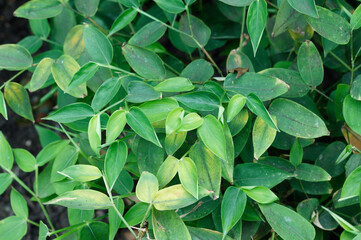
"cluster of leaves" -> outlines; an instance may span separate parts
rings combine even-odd
[[[359,61],[361,29],[361,6],[341,0],[219,0],[212,1],[174,0],[137,1],[133,0],[31,0],[17,9],[14,16],[28,19],[33,34],[16,43],[0,45],[0,70],[19,71],[0,88],[0,113],[7,119],[7,106],[20,116],[34,122],[33,109],[42,109],[43,104],[56,102],[55,109],[35,125],[43,148],[36,157],[24,149],[13,149],[0,131],[0,165],[4,172],[0,174],[0,190],[1,194],[16,180],[42,208],[46,223],[36,223],[29,219],[27,201],[14,187],[9,194],[14,215],[0,221],[0,239],[20,239],[27,233],[27,223],[39,226],[39,239],[53,238],[64,239],[114,239],[119,229],[127,229],[137,239],[201,239],[260,239],[265,238],[293,240],[329,239],[333,235],[345,239],[361,239],[360,220],[361,142],[361,78]],[[46,208],[50,203],[67,207],[69,227],[55,230]],[[12,171],[14,160],[22,171],[35,173],[34,187],[29,187]],[[32,108],[28,94],[41,89],[48,89],[37,105]],[[14,81],[25,71],[32,72],[32,77],[24,86]],[[47,51],[38,52],[45,42]],[[98,208],[103,215],[94,219]]]

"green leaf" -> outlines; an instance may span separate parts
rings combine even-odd
[[[121,86],[121,82],[119,78],[113,77],[108,79],[97,89],[97,90],[92,101],[91,105],[95,112],[97,112],[103,108],[105,106],[115,97],[119,90]]]
[[[98,9],[99,1],[100,0],[89,0],[85,1],[81,0],[76,0],[74,1],[76,9],[84,16],[86,17],[90,17],[94,16]]]
[[[267,4],[265,0],[254,0],[250,5],[248,10],[247,21],[247,28],[249,33],[253,48],[254,56],[256,56],[256,53],[262,37],[266,24],[268,14],[267,9]]]
[[[55,198],[43,204],[47,205],[52,204],[60,205],[65,207],[85,210],[102,209],[106,209],[110,207],[111,203],[108,197],[104,194],[98,191],[86,189],[82,189],[76,190],[66,192]]]
[[[51,71],[55,81],[59,87],[61,89],[65,92],[66,91],[71,95],[77,98],[82,98],[86,96],[87,94],[86,83],[84,83],[67,91],[68,86],[72,80],[73,76],[77,73],[80,68],[79,64],[71,57],[67,55],[63,55],[57,60],[52,64]]]
[[[358,75],[354,80],[352,84],[350,93],[352,98],[359,101],[361,100],[361,76]]]
[[[39,232],[39,236],[38,240],[46,240],[47,236],[48,236],[49,230],[46,224],[44,224],[41,220],[40,223]]]
[[[342,189],[341,198],[340,200],[349,198],[360,195],[359,194],[361,178],[361,166],[359,166],[349,174],[344,183]]]
[[[329,181],[331,180],[331,176],[323,169],[320,167],[313,165],[305,163],[302,163],[296,167],[295,176],[298,179],[310,182],[316,182]]]
[[[60,174],[61,174],[67,177],[72,180],[80,182],[87,182],[92,181],[98,179],[102,177],[102,173],[100,171],[97,167],[90,165],[79,164],[71,166],[70,166],[61,171]]]
[[[197,132],[200,138],[205,145],[210,150],[216,155],[222,159],[227,159],[227,157],[226,142],[225,137],[221,123],[212,115],[207,115],[204,119],[202,126],[198,128]]]
[[[142,220],[147,211],[149,204],[144,203],[142,202],[138,202],[129,209],[125,215],[124,218],[130,226],[134,226],[140,223],[141,223]],[[124,228],[127,226],[123,223],[125,222],[122,222],[120,228]]]
[[[235,154],[234,151],[234,144],[230,129],[226,123],[224,123],[223,127],[223,131],[225,136],[227,153],[227,158],[225,159],[221,159],[222,171],[222,175],[226,180],[232,184],[233,182],[234,159]]]
[[[173,210],[187,206],[192,204],[198,200],[191,195],[191,194],[186,191],[182,185],[178,184],[179,185],[174,185],[163,189],[157,192],[154,198],[153,203],[154,207],[158,210],[164,211],[165,210]]]
[[[256,73],[247,72],[241,76],[237,78],[237,74],[229,74],[226,78],[224,84],[225,89],[245,96],[252,93],[258,96],[262,100],[260,101],[265,101],[270,100],[284,94],[289,90],[289,86],[278,78],[273,77]]]
[[[7,84],[6,83],[4,93],[6,101],[8,105],[14,112],[23,117],[31,121],[34,121],[34,119],[30,102],[29,96],[27,92],[23,86],[19,84],[14,82],[11,82]]]
[[[165,126],[166,130],[166,134],[169,135],[176,131],[178,129],[179,129],[182,123],[184,112],[183,108],[179,107],[170,112],[167,117]]]
[[[352,225],[348,222],[339,216],[328,209],[322,206],[321,207],[329,213],[336,221],[344,230],[355,234],[359,234],[361,232],[356,227]]]
[[[182,145],[185,141],[187,134],[187,132],[173,132],[165,137],[164,147],[167,154],[170,155],[174,154]]]
[[[317,10],[320,18],[316,18],[305,16],[306,20],[315,31],[323,37],[329,40],[338,44],[344,45],[348,43],[350,39],[351,33],[351,27],[349,23],[345,19],[339,15],[327,9],[317,6]]]
[[[221,208],[221,217],[222,223],[223,235],[222,239],[226,239],[225,238],[227,234],[236,224],[240,219],[244,211],[246,205],[247,199],[246,194],[240,189],[235,187],[229,186],[231,187],[228,187],[223,197]],[[236,208],[232,208],[232,206],[237,206]]]
[[[220,188],[221,180],[221,160],[206,147],[202,142],[198,142],[194,147],[190,153],[190,157],[195,163],[197,168],[198,178],[199,189],[203,188],[207,190],[208,192],[212,194],[213,200],[219,197]]]
[[[180,159],[178,166],[178,173],[182,186],[190,193],[196,198],[198,199],[198,179],[197,168],[195,164],[191,158],[187,157]]]
[[[263,120],[270,126],[276,130],[279,131],[279,130],[276,124],[272,118],[270,114],[265,107],[261,101],[255,94],[252,93],[248,95],[246,99],[247,106],[249,109],[250,110]],[[277,120],[279,119],[277,118],[276,118]]]
[[[350,20],[350,24],[353,31],[354,30],[359,29],[361,26],[361,5],[359,5],[355,10],[352,15]]]
[[[49,144],[42,149],[36,157],[39,168],[40,167],[44,165],[51,160],[55,158],[64,147],[68,145],[70,141],[66,140],[58,140],[60,141],[56,141]]]
[[[284,32],[291,26],[296,22],[301,15],[301,14],[293,9],[290,5],[287,0],[286,1],[282,1],[278,11],[276,17],[275,23],[272,32],[272,36],[276,37],[277,36],[278,36]]]
[[[29,89],[32,93],[33,92],[41,88],[45,83],[48,79],[51,73],[51,69],[52,65],[54,62],[54,60],[50,58],[45,58],[40,61],[33,74],[29,84]]]
[[[121,48],[124,56],[126,60],[136,73],[145,78],[150,79],[163,79],[165,76],[165,68],[163,62],[159,56],[150,50],[135,46],[127,44]]]
[[[119,0],[120,3],[129,8],[135,7],[136,8],[140,7],[139,6],[139,0]]]
[[[136,189],[136,195],[139,200],[143,202],[150,203],[154,200],[157,193],[159,189],[159,184],[157,178],[152,174],[148,172],[143,172],[137,184]]]
[[[27,203],[23,196],[14,188],[12,188],[10,195],[10,201],[12,209],[16,216],[21,218],[25,220],[27,220],[29,215]]]
[[[295,141],[292,146],[290,153],[290,162],[296,167],[302,163],[303,157],[303,151],[302,146],[298,138],[296,138]]]
[[[108,65],[112,62],[113,56],[113,48],[110,42],[104,34],[99,30],[95,27],[91,25],[86,25],[83,33],[85,48],[91,60],[98,63]]]
[[[111,115],[108,121],[106,131],[106,143],[110,143],[112,142],[120,135],[124,128],[126,123],[126,114],[124,110],[117,110]]]
[[[288,2],[294,9],[303,14],[305,14],[309,16],[314,18],[318,18],[319,17],[318,14],[316,7],[315,1],[313,0],[287,0]]]
[[[315,138],[329,135],[329,132],[324,122],[317,115],[301,105],[297,103],[290,100],[284,99],[278,99],[273,101],[269,108],[271,114],[276,117],[279,129],[293,136],[303,138]]]
[[[30,18],[29,23],[31,30],[34,34],[35,35],[39,37],[47,38],[49,35],[51,30],[50,27],[49,23],[47,19],[31,19]]]
[[[183,104],[188,107],[195,110],[200,111],[212,111],[218,109],[220,106],[220,101],[218,97],[213,93],[206,91],[195,91],[197,92],[193,92],[174,96],[175,99]]]
[[[222,2],[229,5],[236,7],[242,7],[250,5],[254,0],[241,0],[243,1],[235,0],[219,0]]]
[[[254,124],[252,134],[252,138],[254,151],[254,155],[255,159],[257,159],[262,156],[262,154],[266,152],[273,142],[276,136],[277,131],[269,125],[263,120],[259,117],[257,117]]]
[[[117,32],[121,30],[125,27],[132,22],[137,15],[137,11],[131,8],[122,12],[116,19],[113,23],[109,32],[108,36],[110,36]]]
[[[78,158],[79,154],[79,153],[75,147],[68,145],[66,145],[56,157],[52,166],[51,177],[51,182],[55,182],[63,180],[66,177],[58,173],[62,171],[68,167],[74,165]]]
[[[179,216],[175,211],[159,211],[155,209],[153,209],[152,213],[152,219],[154,224],[153,231],[155,236],[157,240],[179,239],[186,240],[191,240],[191,237],[186,226],[182,220]]]
[[[109,240],[113,240],[119,229],[120,225],[122,221],[121,220],[114,208],[109,208],[108,212],[109,216]],[[124,202],[122,199],[118,198],[117,197],[114,201],[116,207],[121,214],[123,214],[124,210]]]
[[[100,148],[101,143],[101,139],[102,135],[101,132],[100,115],[94,115],[89,122],[88,129],[88,137],[91,149],[94,150],[92,151],[98,155],[99,155],[99,151],[101,147]]]
[[[68,33],[65,39],[63,47],[64,54],[68,55],[76,59],[77,59],[82,55],[83,55],[85,51],[85,47],[83,35],[84,31],[85,25],[81,24],[83,25],[77,25],[72,28]]]
[[[277,234],[284,239],[303,240],[311,240],[315,238],[315,230],[313,226],[303,217],[287,207],[274,203],[269,204],[259,204],[260,208],[262,212],[265,216],[268,222]]]
[[[156,100],[147,102],[139,106],[139,108],[143,111],[150,121],[151,123],[161,121],[166,119],[169,113],[169,112],[178,107],[179,107],[178,103],[175,99],[171,98],[164,98]]]
[[[293,175],[286,172],[282,170],[266,165],[257,163],[245,163],[243,164],[239,164],[235,167],[234,172],[234,181],[237,186],[263,186],[269,188],[271,188],[277,185],[286,179],[293,176]]]
[[[320,55],[315,45],[311,41],[307,41],[303,43],[299,49],[297,59],[297,63],[300,74],[302,78],[306,84],[311,85],[315,87],[321,84],[323,80],[324,76],[324,72],[322,60]]]
[[[347,95],[344,100],[343,105],[343,116],[348,126],[355,132],[360,135],[361,133],[361,122],[359,121],[358,120],[358,114],[361,110],[361,102],[352,98],[351,95]]]
[[[50,18],[54,17],[58,15],[63,11],[63,7],[60,1],[54,0],[31,0],[22,5],[18,8],[15,10],[14,14],[17,18],[18,17],[30,19],[43,19]]]
[[[70,91],[72,89],[85,83],[94,76],[97,71],[98,71],[99,67],[96,63],[91,62],[87,62],[89,63],[84,64],[73,76],[67,88],[66,87],[66,92]]]
[[[194,87],[190,80],[186,78],[180,77],[173,77],[175,78],[170,78],[165,80],[165,81],[159,83],[154,89],[160,92],[181,92],[190,91],[194,89]]]
[[[262,186],[247,186],[245,187],[241,187],[241,188],[247,195],[247,196],[251,198],[257,202],[263,204],[268,204],[278,200],[278,198],[269,188]]]
[[[180,75],[180,77],[188,78],[191,82],[205,82],[210,79],[213,75],[214,74],[214,70],[211,64],[205,60],[203,59],[198,59],[193,61],[184,68]]]
[[[155,0],[155,2],[159,7],[165,11],[170,13],[177,14],[182,12],[185,10],[185,6],[182,0],[175,0],[171,1],[163,0]]]
[[[1,148],[0,155],[0,166],[6,170],[11,170],[13,165],[14,159],[13,153],[10,145],[1,131],[0,132],[0,150]]]
[[[177,174],[178,170],[179,160],[171,155],[170,154],[162,164],[159,169],[156,176],[158,180],[159,184],[159,188],[161,188],[161,189],[167,185],[174,177]]]
[[[227,122],[228,122],[232,121],[235,116],[242,110],[246,102],[246,98],[242,95],[241,94],[237,94],[233,96],[230,101],[227,108]]]
[[[127,159],[128,151],[128,149],[126,143],[122,141],[121,141],[111,144],[107,151],[104,164],[104,170],[105,174],[110,190],[112,189],[118,178],[124,166]]]
[[[178,132],[185,132],[193,130],[198,128],[202,125],[204,121],[202,117],[201,117],[196,113],[189,113],[183,118],[182,123],[180,127],[177,131]]]
[[[98,221],[96,222],[92,222],[83,226],[81,230],[80,231],[80,235],[79,239],[82,240],[84,240],[93,239],[93,240],[105,238],[103,237],[109,235],[109,225],[103,222]]]
[[[182,34],[180,36],[183,42],[188,46],[197,48],[206,46],[211,35],[211,31],[209,27],[200,19],[196,17],[191,15],[187,16],[187,14],[183,14],[181,17],[179,24],[179,30],[189,35],[193,36],[193,38],[189,37],[189,36]]]
[[[3,194],[10,185],[12,182],[12,178],[10,174],[6,173],[0,173],[0,195]]]
[[[2,92],[0,90],[0,112],[3,116],[6,119],[4,120],[8,120],[7,108],[6,105],[4,96]]]
[[[130,127],[141,137],[151,142],[160,147],[162,147],[156,134],[154,129],[151,124],[149,120],[143,112],[137,107],[132,107],[127,114],[126,117],[127,122]]]
[[[88,104],[79,102],[80,103],[76,103],[70,104],[49,114],[47,117],[46,117],[42,119],[54,121],[62,123],[69,123],[80,120],[90,117],[94,117],[94,112],[93,110]]]
[[[27,232],[27,224],[26,220],[16,216],[10,216],[0,221],[0,239],[19,240],[23,238]]]
[[[18,149],[13,149],[14,154],[16,162],[20,169],[25,172],[31,172],[35,170],[37,166],[37,162],[34,156],[28,151],[24,149],[16,148]]]
[[[167,27],[162,24],[162,23],[155,21],[154,21],[145,25],[140,29],[129,39],[128,43],[132,45],[142,47],[146,47],[158,41],[164,34],[167,28]]]
[[[41,37],[35,36],[29,36],[22,39],[22,40],[17,43],[19,45],[23,47],[28,50],[30,54],[32,54],[38,51],[41,47],[43,43],[43,40],[39,38]]]
[[[155,100],[160,98],[160,93],[155,90],[154,87],[144,82],[138,81],[133,81],[128,84],[128,94],[126,97],[126,101],[136,103],[140,103],[148,101]]]
[[[151,173],[155,175],[159,169],[164,159],[164,149],[156,145],[151,142],[144,139],[138,137],[137,140],[136,146],[133,146],[133,150],[135,150],[135,153],[137,157],[137,160],[139,173],[146,171]]]

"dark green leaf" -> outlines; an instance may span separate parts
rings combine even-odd
[[[175,78],[170,78],[165,80],[165,81],[159,83],[155,88],[155,90],[162,92],[180,92],[189,91],[193,89],[194,87],[192,83],[191,83],[189,79],[181,77],[173,77]]]
[[[117,32],[121,30],[129,24],[136,17],[137,13],[137,11],[133,9],[130,8],[121,13],[117,18],[112,25],[110,30],[108,36],[112,35]]]
[[[80,13],[86,17],[92,17],[96,12],[98,10],[99,0],[86,0],[88,1],[80,0],[74,0],[75,6]]]
[[[164,0],[155,0],[156,4],[162,9],[167,12],[177,14],[182,12],[186,9],[185,8],[184,4],[182,0],[174,0],[170,1]]]
[[[67,88],[66,87],[66,92],[67,92],[76,87],[84,83],[85,83],[94,76],[97,71],[98,71],[99,67],[96,63],[90,62],[88,63],[83,65],[73,76]]]
[[[127,157],[128,150],[127,146],[124,141],[120,141],[114,143],[108,148],[105,159],[104,166],[104,170],[107,181],[110,189],[112,189],[117,179],[125,164]]]
[[[188,35],[181,34],[180,36],[183,42],[188,46],[197,48],[199,47],[203,47],[207,44],[209,39],[211,35],[211,31],[209,27],[200,19],[191,15],[189,17],[185,14],[184,13],[181,17],[179,24],[179,30],[180,30]],[[192,38],[186,35],[194,36]]]
[[[195,91],[197,92],[193,92],[180,95],[174,96],[175,99],[190,108],[195,110],[202,111],[212,111],[218,109],[220,106],[220,101],[218,97],[213,93],[206,91]]]
[[[91,60],[92,60],[98,63],[103,64],[110,65],[111,62],[113,58],[113,48],[110,42],[104,34],[99,30],[91,25],[86,25],[83,33],[85,48]]]
[[[70,123],[79,120],[94,116],[94,112],[93,110],[88,104],[79,102],[80,103],[76,103],[70,104],[62,108],[57,110],[46,117],[44,119],[58,122],[63,123]]]
[[[296,167],[295,176],[298,179],[310,182],[316,182],[329,181],[331,180],[331,176],[323,169],[317,166],[305,163],[302,163]]]
[[[191,82],[204,82],[208,80],[212,77],[214,73],[214,69],[210,63],[203,59],[198,59],[193,61],[185,67],[183,71],[181,72],[180,77],[188,78]]]
[[[319,17],[318,14],[316,7],[315,1],[313,0],[287,0],[288,2],[294,9],[303,14],[305,14],[309,16],[314,18],[318,18]]]
[[[121,82],[119,78],[113,77],[104,82],[98,89],[95,94],[93,99],[91,105],[95,112],[97,112],[103,108],[105,106],[112,100],[119,90],[121,86]]]
[[[138,81],[133,81],[128,84],[128,94],[126,97],[126,101],[131,102],[138,103],[147,102],[145,101],[155,100],[161,97],[160,93],[155,90],[152,86],[144,82]]]
[[[164,34],[167,28],[162,24],[156,21],[151,22],[145,25],[140,29],[130,38],[128,42],[133,45],[141,47],[146,47],[154,43],[160,39]]]
[[[250,38],[252,43],[254,55],[255,56],[263,34],[266,24],[268,14],[267,9],[267,4],[265,0],[254,0],[250,5],[248,10],[247,21],[247,28],[250,35]]]
[[[30,19],[41,19],[50,18],[54,17],[58,15],[63,11],[63,7],[60,1],[54,0],[32,0],[27,2],[15,10],[14,14],[17,18],[18,17]]]

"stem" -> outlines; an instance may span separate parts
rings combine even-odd
[[[104,218],[108,216],[107,214],[99,217],[98,217],[86,222],[77,224],[75,225],[70,226],[54,231],[50,232],[49,235],[51,235],[66,231],[70,229],[76,228],[78,229],[77,227],[81,226],[82,227],[88,224]]]
[[[350,47],[351,53],[351,73],[350,82],[350,86],[352,86],[352,84],[354,76],[354,61],[353,46],[353,32],[351,31]]]
[[[0,88],[0,90],[5,87],[5,85],[17,78],[17,77],[27,70],[28,69],[23,69],[25,70],[22,70],[16,74],[4,83],[3,84]]]
[[[62,47],[63,45],[56,42],[48,39],[46,38],[42,38],[44,37],[40,38],[42,40],[51,44],[56,45]]]
[[[341,59],[335,54],[331,51],[330,50],[330,54],[344,66],[350,71],[352,70],[350,66]]]
[[[62,125],[61,123],[58,123],[64,132],[65,134],[77,150],[85,159],[88,159],[88,157],[80,148],[74,141],[72,138]]]
[[[132,36],[134,33],[135,35],[135,31],[133,26],[131,22],[128,24],[128,25],[131,31]],[[120,2],[119,0],[118,3],[118,4],[122,11],[123,13],[124,11],[124,9],[121,3]]]
[[[100,115],[108,110],[121,103],[126,99],[124,98],[111,105],[99,112],[99,116]]]
[[[330,101],[339,107],[342,107],[338,105],[340,104],[337,103],[331,98],[325,94],[321,91],[316,88],[312,88],[310,89],[316,91],[316,92]]]
[[[101,30],[106,34],[104,35],[108,35],[108,34],[107,30],[106,30],[93,20],[92,18],[88,17],[87,18],[87,19]]]
[[[239,47],[240,51],[242,50],[243,46],[243,38],[245,25],[246,17],[246,8],[248,7],[243,7],[242,25],[241,30],[240,43]]]
[[[269,1],[266,1],[269,5],[278,10],[280,8],[278,6]]]
[[[39,195],[38,186],[38,178],[39,172],[38,165],[36,165],[35,172],[35,193],[37,197]]]
[[[44,123],[39,123],[39,125],[41,125],[50,129],[51,129],[64,133],[66,132],[61,129]],[[68,134],[74,137],[78,137],[79,136],[73,133],[69,132],[68,133]]]
[[[136,74],[135,74],[131,72],[129,72],[120,68],[110,65],[106,65],[98,63],[96,63],[98,66],[111,69],[117,71],[122,72],[126,74],[138,77],[143,79],[145,79],[141,77]]]
[[[121,220],[122,220],[128,229],[132,234],[136,239],[137,237],[137,236],[131,227],[124,218],[115,205],[113,199],[112,194],[106,179],[103,173],[103,180],[107,190],[108,195],[110,199],[112,206]]]
[[[29,219],[27,219],[27,222],[35,226],[39,227],[41,226],[37,223]]]
[[[152,206],[152,203],[150,203],[146,212],[141,222],[140,227],[140,231],[139,231],[137,239],[140,239],[140,237],[144,223],[147,217]]]

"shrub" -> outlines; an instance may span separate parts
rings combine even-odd
[[[358,239],[361,235],[359,228],[359,200],[361,169],[360,147],[361,81],[359,68],[361,8],[342,0],[267,1],[263,0],[218,0],[214,1],[178,0],[141,1],[135,0],[32,0],[17,8],[15,16],[28,19],[33,34],[14,44],[0,45],[0,69],[18,72],[0,86],[0,112],[7,120],[7,106],[20,116],[34,122],[33,112],[47,111],[46,103],[54,108],[35,124],[43,147],[36,157],[25,149],[13,149],[0,131],[0,166],[4,171],[0,175],[0,193],[4,192],[13,182],[17,182],[42,209],[44,218],[39,224],[29,219],[27,200],[15,189],[11,189],[10,200],[14,215],[0,221],[0,239],[21,239],[27,232],[27,223],[39,226],[39,238],[114,239],[119,229],[126,229],[138,239],[251,239],[284,239],[289,240],[339,237],[343,239]],[[55,229],[47,211],[51,204],[67,207],[69,227]],[[13,171],[14,160],[22,171],[35,173],[33,186],[28,186]],[[39,102],[31,106],[28,92],[46,89]],[[24,72],[32,72],[32,77],[24,86],[14,81]]]

